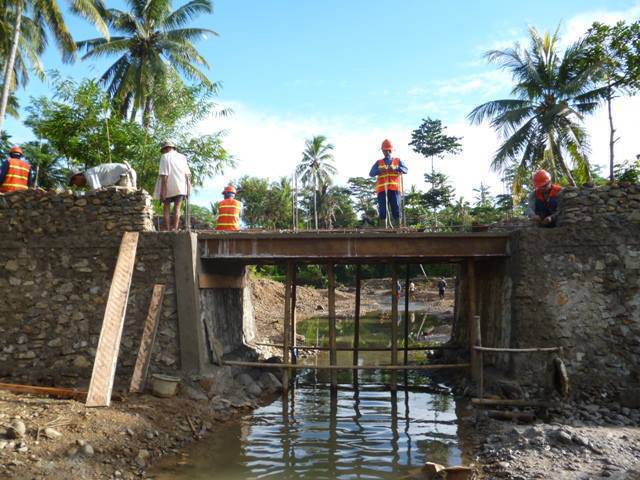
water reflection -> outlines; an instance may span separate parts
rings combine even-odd
[[[222,425],[212,438],[195,446],[184,465],[176,464],[175,458],[166,460],[153,473],[157,479],[184,479],[333,478],[346,479],[399,478],[410,469],[429,461],[447,464],[461,463],[455,403],[449,393],[402,390],[395,392],[388,391],[381,385],[379,373],[362,372],[353,384],[343,384],[332,390],[327,383],[313,383],[313,371],[296,379],[296,385],[287,396],[257,410],[241,420]]]

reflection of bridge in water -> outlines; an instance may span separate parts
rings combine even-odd
[[[256,362],[226,361],[231,365],[290,369],[310,367],[295,364],[291,354],[296,345],[296,264],[318,264],[326,266],[328,289],[329,342],[330,364],[312,367],[331,370],[332,385],[336,384],[336,369],[373,370],[384,369],[392,371],[392,386],[395,385],[395,372],[401,370],[420,370],[474,367],[477,352],[470,348],[471,364],[429,365],[411,365],[408,361],[408,332],[405,326],[404,362],[398,362],[398,326],[399,304],[398,296],[391,294],[391,363],[387,365],[358,365],[360,302],[360,264],[385,263],[390,265],[392,286],[397,284],[401,266],[414,264],[437,263],[456,263],[461,265],[459,277],[467,286],[463,299],[470,336],[470,346],[475,345],[477,338],[477,327],[474,318],[477,307],[475,276],[475,262],[492,262],[509,256],[509,234],[501,232],[453,233],[427,233],[387,230],[362,230],[331,232],[202,232],[182,237],[183,248],[176,249],[176,263],[187,267],[184,278],[187,285],[193,283],[191,298],[196,302],[198,288],[210,289],[243,288],[245,280],[245,266],[257,264],[280,264],[286,268],[285,299],[283,326],[283,364],[261,364]],[[354,365],[342,366],[336,363],[335,264],[356,264],[356,297],[354,313]],[[182,348],[184,365],[196,365],[204,355],[195,351],[189,359],[189,352]],[[200,314],[194,312],[191,316],[197,331]],[[180,290],[190,290],[180,283],[178,289],[180,309]],[[406,286],[410,269],[406,267]],[[408,294],[404,309],[408,311]],[[186,313],[179,318],[190,317]]]

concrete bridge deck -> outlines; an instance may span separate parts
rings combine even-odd
[[[508,232],[429,233],[385,230],[356,230],[352,231],[256,232],[198,232],[199,253],[203,260],[232,261],[247,264],[274,263],[293,261],[301,263],[373,263],[394,260],[405,262],[420,261],[432,261],[449,262],[472,258],[505,257],[510,255]]]

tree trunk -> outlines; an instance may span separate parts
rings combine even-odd
[[[6,70],[2,92],[2,96],[0,98],[0,133],[2,130],[3,124],[9,98],[15,62],[19,41],[23,10],[24,5],[22,1],[18,1],[17,6],[14,30],[11,45],[10,55],[7,61]]]
[[[152,105],[153,105],[151,96],[148,96],[145,100],[144,104],[143,119],[143,127],[147,130],[148,130],[150,125],[151,119]]]
[[[314,211],[315,229],[318,230],[318,223],[317,204],[317,198],[316,200],[317,194],[317,178],[318,177],[314,176]]]
[[[611,86],[608,82],[607,89],[607,95],[606,99],[607,103],[608,115],[610,130],[609,148],[610,158],[610,182],[613,183],[614,181],[614,146],[615,140],[614,138],[616,129],[614,127],[612,115],[612,97]]]

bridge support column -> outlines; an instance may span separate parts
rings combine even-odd
[[[328,300],[329,322],[329,337],[330,359],[330,365],[337,365],[336,336],[336,323],[335,300],[335,289],[334,266],[333,264],[327,264],[328,290]],[[331,388],[337,388],[337,372],[335,369],[330,371],[331,381]]]
[[[197,234],[188,232],[180,232],[175,235],[174,247],[176,295],[177,299],[180,354],[181,366],[182,371],[186,373],[199,373],[203,372],[207,359],[204,330],[200,315],[200,297],[197,277],[199,260]]]
[[[398,266],[394,262],[392,265],[392,282],[391,293],[392,297],[391,334],[391,365],[398,365],[398,302],[398,293],[397,289],[398,277]],[[391,371],[391,390],[394,391],[397,389],[397,376],[395,371]]]

